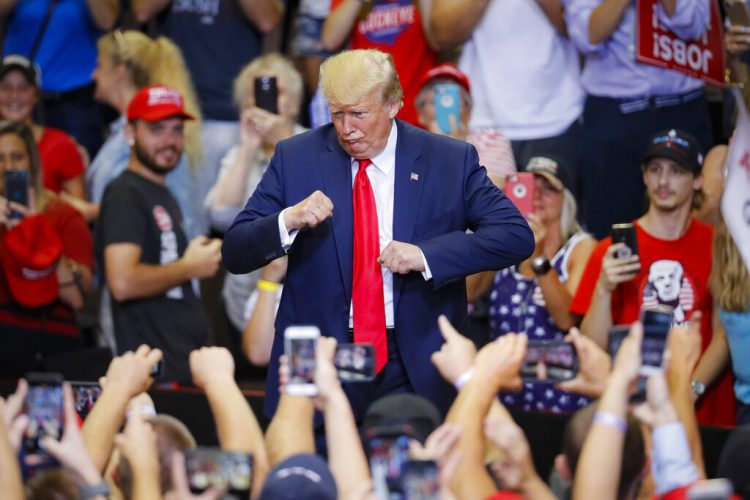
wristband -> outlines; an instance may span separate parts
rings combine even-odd
[[[128,412],[127,411],[126,420],[130,420],[134,415],[139,415],[143,417],[152,417],[157,415],[154,406],[140,406],[135,409]]]
[[[105,480],[97,484],[83,486],[79,491],[79,498],[83,500],[90,499],[95,497],[102,496],[108,498],[110,494],[110,489],[108,484]]]
[[[465,372],[457,378],[455,384],[454,384],[457,391],[460,391],[463,386],[471,379],[474,373],[474,368],[472,367]]]
[[[275,292],[280,288],[280,284],[275,282],[268,281],[263,279],[257,280],[257,287],[259,290]]]
[[[613,413],[605,411],[597,411],[594,416],[593,420],[593,424],[597,424],[614,428],[625,434],[627,430],[627,423],[625,419]]]

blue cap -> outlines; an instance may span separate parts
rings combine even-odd
[[[311,454],[298,454],[286,459],[273,468],[267,477],[260,494],[259,500],[289,499],[324,500],[335,500],[337,496],[337,489],[335,481],[326,463],[321,457]]]

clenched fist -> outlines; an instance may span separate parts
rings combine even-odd
[[[317,190],[308,197],[287,210],[284,214],[283,221],[288,231],[292,231],[300,229],[304,227],[315,227],[327,219],[332,216],[333,207],[333,203],[325,194]]]

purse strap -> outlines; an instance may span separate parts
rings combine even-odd
[[[40,46],[45,33],[46,33],[51,17],[56,5],[58,0],[49,0],[49,2],[45,16],[40,27],[28,56],[29,60],[33,62]]]

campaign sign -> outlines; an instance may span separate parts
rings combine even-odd
[[[710,10],[710,20],[709,27],[699,39],[689,41],[683,40],[659,22],[657,11],[658,0],[636,0],[636,61],[681,72],[721,88],[724,86],[725,63],[722,30],[717,0],[709,0]]]

